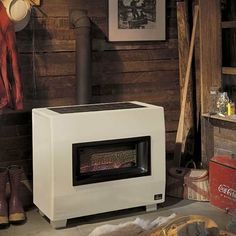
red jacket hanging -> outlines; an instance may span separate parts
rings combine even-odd
[[[10,20],[6,12],[7,11],[0,0],[0,109],[1,109],[7,106],[16,109],[16,110],[23,109],[23,94],[22,90],[21,77],[19,67],[17,50],[16,45],[16,39],[15,35],[14,24]],[[9,73],[9,68],[12,72],[12,78],[10,78]],[[10,63],[10,69],[8,63],[8,58]]]

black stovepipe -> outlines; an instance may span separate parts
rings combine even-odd
[[[87,15],[86,11],[82,10],[73,10],[70,14],[70,22],[75,29],[76,33],[76,68],[77,90],[77,104],[87,104],[91,102],[91,63],[91,27],[91,23],[89,18]]]

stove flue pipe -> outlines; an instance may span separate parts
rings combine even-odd
[[[77,102],[80,106],[80,104],[87,104],[91,102],[91,63],[91,38],[90,34],[91,28],[91,23],[86,11],[82,10],[73,10],[70,14],[70,22],[76,30],[76,68],[77,90]]]

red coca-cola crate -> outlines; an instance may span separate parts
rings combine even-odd
[[[227,156],[215,156],[210,160],[209,167],[209,173],[210,195],[210,203],[215,206],[228,211],[230,213],[234,212],[236,209],[236,158],[231,157]]]

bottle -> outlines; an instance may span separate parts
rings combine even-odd
[[[210,105],[209,114],[212,115],[217,114],[217,102],[218,92],[218,88],[216,87],[211,87],[210,92]]]
[[[231,101],[229,101],[227,105],[227,114],[228,116],[236,114],[235,113],[235,103],[234,103]]]
[[[223,115],[223,116],[227,115],[227,109],[229,101],[229,98],[227,92],[222,92],[224,93],[220,93],[219,96],[217,103],[217,107],[218,113],[219,115]]]

